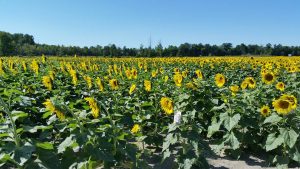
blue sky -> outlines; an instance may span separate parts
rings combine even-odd
[[[185,42],[194,43],[201,43],[220,44],[224,42],[230,42],[235,45],[240,43],[253,44],[264,44],[269,43],[276,44],[280,43],[286,45],[300,45],[300,0],[47,0],[0,0],[0,30],[15,33],[27,33],[34,36],[36,42],[58,45],[73,45],[80,46],[105,45],[113,43],[118,46],[139,47],[142,43],[145,47],[149,45],[149,38],[151,35],[153,47],[160,41],[164,46],[171,45],[177,45]]]

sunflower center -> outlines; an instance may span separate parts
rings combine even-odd
[[[266,114],[268,113],[268,110],[267,109],[263,109],[263,113]]]
[[[268,81],[272,81],[273,79],[273,75],[268,73],[268,74],[265,75],[265,79]]]
[[[279,107],[283,109],[287,109],[288,108],[290,103],[288,101],[282,100],[279,102]]]

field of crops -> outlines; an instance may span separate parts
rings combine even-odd
[[[246,152],[263,152],[269,155],[270,165],[286,168],[289,164],[300,165],[300,113],[298,103],[300,96],[300,57],[214,57],[198,58],[194,57],[184,58],[106,58],[84,57],[46,57],[42,56],[29,58],[13,57],[0,58],[0,168],[98,168],[151,168],[168,164],[170,168],[209,168],[204,155],[208,153],[217,153],[222,151],[235,158]]]

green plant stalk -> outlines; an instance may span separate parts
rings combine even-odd
[[[116,127],[114,122],[113,122],[111,114],[109,113],[106,107],[107,106],[103,106],[105,105],[101,103],[100,105],[104,107],[103,108],[105,111],[106,115],[108,118],[111,125],[113,129],[113,134],[114,136],[116,135],[115,132]],[[117,149],[117,141],[116,137],[115,137],[112,138],[113,142],[113,155],[116,155]]]
[[[78,125],[79,125],[80,131],[81,134],[83,131],[83,127],[79,119],[74,113],[73,111],[66,106],[64,107],[68,110],[66,111],[69,111],[76,120]]]
[[[10,120],[11,124],[13,128],[13,132],[12,130],[13,134],[15,143],[17,147],[20,147],[20,140],[16,130],[17,130],[16,127],[16,126],[11,113],[9,109],[10,109],[11,95],[9,98],[8,104],[9,106],[6,105],[1,97],[0,96],[2,107],[3,107],[3,111],[7,114]]]

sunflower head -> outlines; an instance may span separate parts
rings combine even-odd
[[[150,90],[151,92],[151,81],[147,80],[144,80],[144,84],[145,90],[149,92]]]
[[[251,88],[255,88],[256,86],[256,82],[254,78],[252,77],[248,77],[244,80],[247,81],[248,87]]]
[[[178,74],[175,74],[173,78],[176,86],[181,87],[182,83],[181,85],[183,79],[182,75],[180,73],[176,73]]]
[[[215,81],[216,85],[220,88],[221,87],[225,84],[225,76],[222,74],[219,73],[215,75]]]
[[[279,91],[284,91],[285,87],[285,84],[282,82],[278,82],[276,85],[276,89],[281,90]]]
[[[174,110],[173,109],[173,103],[171,99],[167,97],[162,97],[160,101],[161,106],[165,113],[168,115],[172,114]]]
[[[262,76],[262,81],[267,84],[272,84],[275,80],[275,76],[273,72],[265,72],[267,73],[263,73]]]
[[[292,109],[296,109],[297,107],[297,98],[296,97],[292,95],[285,94],[281,96],[280,99],[289,101],[291,105]]]
[[[195,72],[197,76],[197,78],[202,80],[203,78],[203,76],[201,70],[196,70]]]
[[[52,90],[52,81],[50,76],[43,76],[42,79],[43,84],[48,90]]]
[[[129,91],[129,95],[131,95],[136,88],[136,84],[132,84]]]
[[[135,134],[139,132],[141,128],[139,124],[134,124],[134,125],[131,130],[132,133]]]
[[[286,115],[287,114],[292,110],[292,106],[290,102],[288,100],[282,99],[276,99],[278,100],[274,100],[272,103],[273,107],[274,107],[278,114]]]
[[[270,110],[269,106],[265,105],[261,107],[260,112],[262,116],[266,117],[270,114]]]
[[[119,88],[119,84],[117,80],[115,79],[111,79],[109,82],[110,86],[112,90],[117,90]]]

